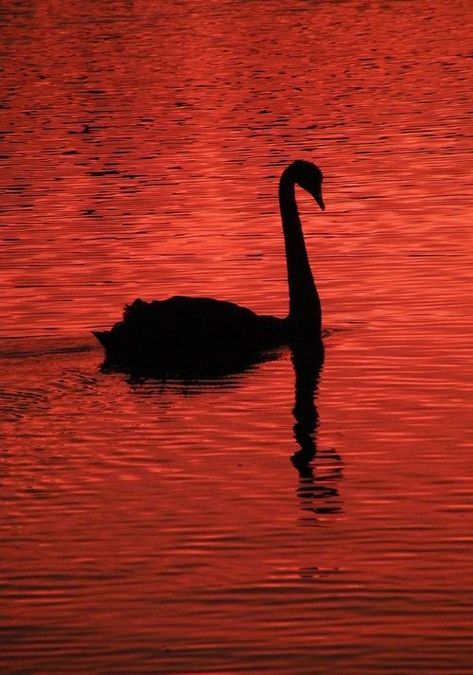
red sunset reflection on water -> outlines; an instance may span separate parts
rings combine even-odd
[[[0,396],[2,419],[0,561],[3,583],[1,671],[254,672],[375,672],[467,670],[471,661],[471,398],[472,394],[470,80],[471,65],[470,6],[462,0],[406,2],[217,2],[7,3],[2,8],[1,230],[2,234],[0,354],[3,380]],[[182,294],[218,297],[283,317],[287,312],[287,284],[277,200],[277,180],[282,169],[297,156],[315,161],[323,168],[326,210],[322,215],[306,195],[298,194],[302,223],[324,310],[326,360],[315,396],[319,426],[312,436],[318,452],[304,475],[289,460],[299,447],[293,433],[294,375],[289,354],[225,381],[182,383],[130,382],[125,376],[100,373],[101,352],[91,346],[90,330],[113,325],[129,300]]]

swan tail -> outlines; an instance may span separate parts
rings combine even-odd
[[[111,332],[109,331],[92,331],[92,333],[100,343],[105,349],[109,348],[111,345]]]

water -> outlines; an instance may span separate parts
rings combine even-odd
[[[325,673],[470,672],[473,655],[471,632],[473,523],[472,441],[471,184],[471,8],[464,0],[279,2],[110,2],[30,3],[7,0],[2,4],[1,289],[0,362],[1,366],[0,547],[2,672]],[[317,161],[325,173],[325,214],[304,193],[297,196],[324,311],[327,357],[316,389],[305,402],[315,430],[294,432],[295,373],[287,350],[247,372],[205,382],[141,381],[100,372],[102,354],[89,332],[116,322],[125,302],[174,294],[211,295],[283,317],[288,306],[276,191],[279,172],[295,156]]]

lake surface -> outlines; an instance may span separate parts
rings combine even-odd
[[[467,673],[473,661],[473,386],[471,88],[472,51],[471,4],[465,0],[342,1],[204,0],[32,2],[4,0],[1,9],[1,161],[0,484],[0,669],[2,673],[76,672],[171,673]],[[325,213],[302,191],[297,198],[324,311],[326,357],[322,372],[303,389],[302,413],[294,417],[295,373],[288,350],[243,373],[195,382],[143,380],[101,372],[102,351],[89,332],[117,322],[125,302],[184,294],[227,298],[261,312],[284,316],[289,305],[277,197],[277,180],[284,166],[297,157],[313,160],[324,170]]]

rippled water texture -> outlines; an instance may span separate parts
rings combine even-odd
[[[79,1],[4,0],[1,6],[1,311],[0,587],[0,672],[318,673],[470,672],[473,660],[472,291],[471,73],[472,69],[471,3],[463,0],[325,0]],[[295,373],[287,350],[246,372],[202,382],[159,382],[100,372],[102,353],[89,331],[110,326],[133,297],[160,298],[174,293],[217,296],[281,317],[287,312],[287,290],[276,190],[280,170],[296,156],[316,161],[324,170],[326,211],[322,214],[304,193],[297,196],[324,311],[326,359],[316,390],[316,374],[299,373],[295,424]]]

